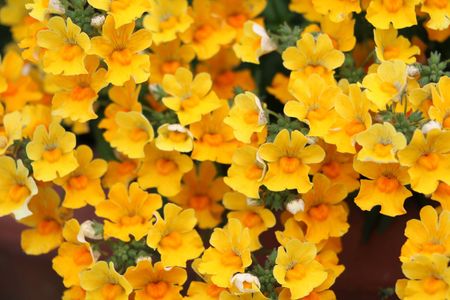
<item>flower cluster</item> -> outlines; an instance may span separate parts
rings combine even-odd
[[[269,0],[8,0],[0,9],[0,23],[10,27],[14,40],[0,61],[0,216],[13,215],[17,221],[27,226],[20,238],[24,253],[38,255],[57,250],[52,264],[67,289],[61,299],[137,299],[256,299],[336,299],[332,286],[344,269],[337,255],[342,251],[341,238],[350,228],[348,198],[364,211],[375,210],[392,218],[406,213],[403,202],[421,197],[431,198],[441,208],[423,207],[420,220],[410,220],[406,229],[407,241],[400,253],[406,279],[399,280],[395,289],[400,299],[446,299],[450,297],[450,238],[450,79],[446,71],[448,59],[435,52],[426,57],[428,41],[433,52],[450,36],[450,3],[446,0],[295,0],[287,1]],[[74,218],[74,212],[91,208],[96,216],[88,220]],[[411,35],[399,29],[424,26],[426,36]]]

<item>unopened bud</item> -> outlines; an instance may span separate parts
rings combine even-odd
[[[428,132],[432,130],[437,129],[441,130],[441,128],[442,128],[440,123],[434,120],[432,120],[426,123],[422,126],[422,132],[423,134],[427,134]]]
[[[286,204],[286,210],[292,214],[295,215],[296,213],[304,211],[305,205],[303,200],[301,199],[297,199],[291,201]]]
[[[260,288],[260,283],[258,277],[255,276],[249,273],[238,273],[233,276],[231,280],[231,284],[235,287],[236,287],[239,293],[251,293],[258,292]]]
[[[410,78],[411,77],[415,78],[420,75],[420,71],[418,67],[414,65],[408,65],[407,68],[407,74]]]
[[[90,239],[97,240],[101,240],[102,238],[102,236],[97,233],[96,232],[94,228],[94,222],[90,220],[86,220],[88,221],[83,222],[80,227],[80,233],[84,234],[82,235]]]
[[[105,16],[103,15],[96,15],[98,16],[94,16],[91,20],[91,23],[90,23],[92,27],[98,28],[102,27],[105,21]]]

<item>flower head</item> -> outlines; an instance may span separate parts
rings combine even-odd
[[[232,47],[237,56],[244,62],[248,62],[256,64],[259,64],[259,57],[263,55],[271,52],[276,49],[276,45],[270,38],[265,29],[260,25],[252,21],[247,21],[244,25],[244,34],[238,42]]]
[[[376,45],[376,53],[377,57],[380,61],[393,60],[400,60],[407,64],[413,64],[416,60],[415,55],[419,55],[420,51],[419,46],[412,46],[409,40],[402,36],[398,36],[398,31],[392,27],[386,30],[380,29],[374,29],[374,37]]]
[[[421,0],[372,0],[369,5],[367,9],[367,14],[366,19],[375,27],[381,29],[389,29],[390,24],[392,24],[394,28],[398,29],[408,27],[417,24],[416,16],[415,7]]]
[[[100,0],[88,0],[88,3],[95,8],[105,11],[114,18],[116,24],[115,25],[116,28],[128,24],[142,16],[142,14],[150,10],[151,6],[149,0],[108,0],[104,1]]]
[[[191,132],[180,124],[162,124],[158,129],[158,135],[155,140],[155,144],[158,149],[165,151],[171,151],[188,152],[192,151],[193,147],[193,136]]]

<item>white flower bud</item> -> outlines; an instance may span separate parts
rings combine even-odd
[[[316,144],[318,140],[318,138],[313,136],[309,136],[305,137],[307,138],[307,144],[313,145],[311,144]]]
[[[56,14],[65,14],[65,10],[64,7],[59,0],[50,0],[48,4],[48,8],[51,13]]]
[[[293,200],[287,203],[286,208],[287,211],[294,215],[299,212],[304,211],[305,205],[303,200],[301,199],[295,199],[297,200]]]
[[[148,262],[152,263],[152,258],[149,256],[143,256],[136,258],[136,264],[140,262],[141,261],[150,261]]]
[[[420,74],[420,70],[414,65],[408,65],[407,68],[407,75],[410,77],[415,77],[419,75]]]
[[[241,293],[251,293],[258,292],[260,288],[260,284],[259,279],[255,276],[249,273],[237,273],[232,277],[231,282],[232,285],[237,288],[237,290]]]
[[[98,16],[94,16],[91,20],[91,23],[90,23],[92,27],[98,28],[102,27],[105,21],[105,16],[103,15],[96,15]]]
[[[272,41],[266,31],[263,27],[256,23],[254,23],[253,26],[253,32],[259,36],[261,37],[261,45],[260,43],[261,49],[261,55],[274,51],[277,48],[276,44]]]
[[[79,236],[82,235],[84,240],[84,236],[85,237],[95,240],[101,240],[103,236],[97,235],[93,226],[94,222],[90,220],[86,220],[88,221],[83,222],[80,227],[80,231]],[[79,239],[80,241],[80,236]]]
[[[422,130],[423,134],[427,134],[430,131],[434,129],[438,129],[441,130],[442,128],[440,123],[434,120],[431,120],[423,125]]]

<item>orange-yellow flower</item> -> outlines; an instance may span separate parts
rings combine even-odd
[[[115,22],[116,22],[115,27],[117,28],[123,25],[128,24],[134,21],[142,16],[142,14],[150,10],[151,6],[149,0],[88,0],[88,3],[95,8],[105,11],[114,18]]]
[[[416,5],[419,4],[420,0],[372,0],[369,5],[367,9],[367,13],[366,18],[374,27],[381,29],[388,29],[392,22],[393,27],[397,29],[408,27],[417,24],[415,8]]]

